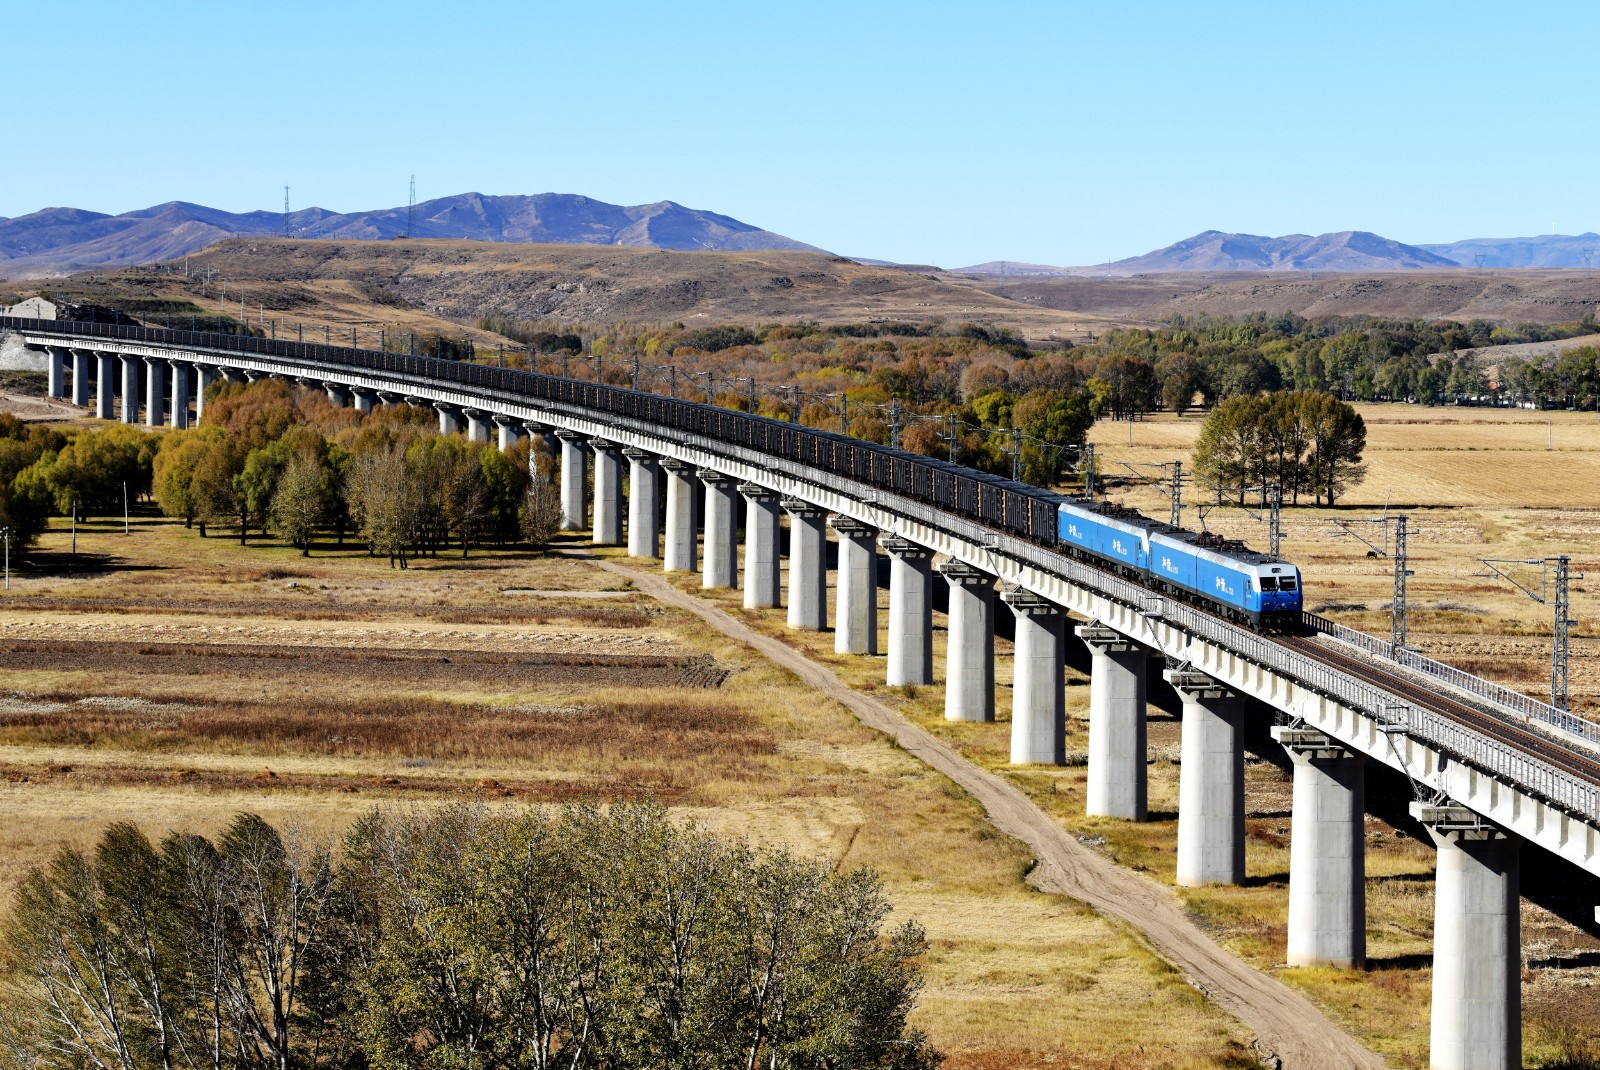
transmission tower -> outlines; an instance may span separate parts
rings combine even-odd
[[[1554,607],[1554,622],[1551,669],[1551,704],[1562,710],[1569,710],[1568,683],[1568,652],[1570,628],[1578,622],[1571,619],[1569,582],[1571,578],[1570,559],[1566,554],[1551,558],[1515,560],[1478,558],[1487,571],[1481,575],[1493,575],[1504,579],[1537,602]],[[1540,576],[1537,586],[1520,581],[1509,569],[1513,566],[1539,566]],[[1579,572],[1575,578],[1583,578]]]
[[[284,200],[283,219],[282,236],[286,238],[290,237],[290,186],[285,184],[284,191]]]
[[[416,189],[415,176],[413,173],[410,178],[408,206],[406,220],[405,238],[410,239],[413,235],[414,216],[416,203]]]

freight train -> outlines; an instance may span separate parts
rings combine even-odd
[[[676,398],[580,380],[434,358],[321,344],[119,325],[0,318],[0,327],[261,355],[465,386],[516,399],[641,420],[658,428],[742,446],[807,467],[822,481],[847,479],[887,490],[1065,553],[1167,595],[1197,603],[1229,619],[1265,631],[1295,631],[1302,627],[1301,576],[1295,565],[1252,552],[1243,545],[1161,523],[1106,502],[1070,497],[957,465],[819,429]]]

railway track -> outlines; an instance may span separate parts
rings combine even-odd
[[[1417,705],[1517,748],[1590,783],[1600,785],[1600,761],[1563,746],[1539,733],[1446,696],[1402,675],[1389,672],[1362,659],[1336,650],[1306,637],[1280,637],[1278,641],[1301,655],[1363,680]]]

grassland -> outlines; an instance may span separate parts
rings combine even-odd
[[[1211,1006],[1127,932],[1073,902],[1036,893],[1023,882],[1027,853],[992,829],[964,794],[774,666],[681,613],[652,603],[587,559],[520,555],[427,561],[402,574],[356,550],[320,546],[310,559],[270,543],[243,549],[144,514],[122,535],[121,522],[80,525],[74,570],[66,531],[47,533],[36,565],[17,574],[0,614],[0,899],[24,871],[66,843],[88,844],[109,821],[133,820],[156,832],[176,825],[211,830],[245,808],[334,834],[370,806],[420,806],[467,797],[506,807],[575,797],[652,798],[724,832],[882,871],[898,912],[920,919],[931,938],[920,1020],[957,1067],[1206,1067],[1250,1064],[1243,1028]]]

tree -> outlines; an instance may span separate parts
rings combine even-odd
[[[190,527],[201,513],[201,503],[196,494],[194,480],[200,464],[215,441],[222,436],[219,429],[208,428],[175,431],[165,437],[155,457],[153,465],[153,489],[156,500],[164,515],[183,518],[186,527]]]
[[[1362,462],[1366,439],[1364,420],[1352,406],[1326,393],[1309,395],[1307,406],[1310,442],[1310,481],[1320,501],[1333,507],[1338,496],[1365,476],[1366,468]]]
[[[309,556],[312,538],[326,515],[330,499],[326,467],[315,453],[297,452],[289,459],[277,481],[270,508],[271,519],[279,534],[301,550],[303,556]]]
[[[556,467],[555,458],[543,447],[530,451],[529,461],[534,473],[527,486],[520,518],[520,528],[525,539],[532,548],[542,551],[549,547],[559,532],[561,519],[560,491],[555,477]]]

